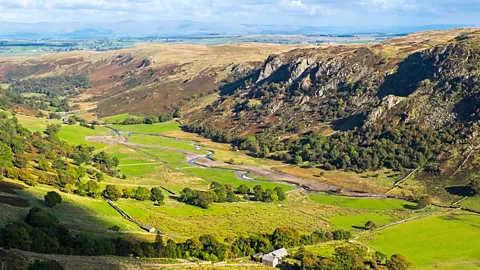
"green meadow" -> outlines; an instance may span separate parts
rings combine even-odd
[[[312,200],[318,203],[323,204],[334,205],[349,208],[363,209],[376,210],[399,210],[413,208],[417,204],[401,200],[389,199],[360,198],[355,198],[335,196],[328,195],[322,194],[312,194],[308,196]]]
[[[404,255],[416,266],[422,267],[433,266],[437,263],[448,263],[472,261],[479,260],[480,248],[476,240],[480,234],[480,216],[466,212],[459,211],[451,214],[440,216],[431,216],[411,221],[387,228],[373,235],[373,240],[365,239],[363,241],[376,249],[389,255],[399,253]]]
[[[43,133],[46,129],[47,125],[52,124],[61,124],[63,123],[59,120],[53,119],[39,118],[28,116],[17,114],[16,116],[19,121],[24,127],[28,129],[32,132],[39,132]]]
[[[143,133],[148,134],[157,134],[164,133],[169,131],[180,130],[180,124],[173,120],[172,121],[150,125],[149,124],[127,125],[111,125],[111,127],[120,131],[127,132]]]
[[[207,151],[203,150],[203,147],[197,150],[196,146],[194,145],[195,141],[186,141],[168,137],[157,136],[153,136],[137,134],[134,134],[129,137],[129,142],[147,145],[152,145],[165,147],[179,149],[191,152],[195,152],[201,154],[207,154]]]
[[[97,150],[104,147],[108,145],[103,143],[90,142],[86,140],[86,136],[95,136],[108,135],[110,134],[110,130],[104,127],[96,126],[94,130],[92,129],[80,126],[76,126],[64,125],[61,129],[59,135],[60,138],[74,145],[82,144],[82,143],[90,146],[94,146]]]
[[[110,117],[102,118],[101,120],[107,123],[122,122],[128,118],[141,119],[143,117],[130,114],[121,114],[119,115],[112,116]]]
[[[167,198],[166,205],[157,207],[153,203],[121,200],[117,204],[135,218],[144,223],[151,225],[177,239],[182,239],[205,234],[210,234],[222,240],[227,236],[248,235],[263,233],[270,233],[278,227],[293,227],[302,232],[310,232],[320,228],[329,226],[320,216],[327,211],[314,203],[289,201],[280,203],[243,202],[235,203],[214,203],[208,209],[204,209],[178,202],[173,198]]]
[[[397,217],[388,213],[366,212],[361,212],[357,213],[350,213],[343,215],[336,215],[325,218],[330,222],[337,228],[342,229],[350,230],[355,229],[363,229],[364,225],[369,221],[373,221],[379,226],[386,225],[399,219]]]

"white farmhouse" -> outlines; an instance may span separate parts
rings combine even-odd
[[[282,249],[279,249],[264,255],[262,258],[262,264],[272,267],[276,267],[277,265],[282,263],[282,258],[289,254],[285,248],[280,248]]]

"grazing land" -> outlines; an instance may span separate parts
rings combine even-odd
[[[373,247],[386,253],[391,254],[399,252],[407,256],[412,263],[416,266],[433,266],[437,263],[450,263],[472,261],[478,260],[478,248],[476,242],[470,240],[476,238],[480,231],[477,225],[480,223],[480,216],[465,212],[458,211],[450,214],[438,216],[432,216],[410,221],[406,223],[387,228],[371,236],[373,240],[365,240],[365,242]]]

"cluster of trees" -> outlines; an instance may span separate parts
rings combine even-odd
[[[35,96],[37,95],[25,97],[21,94],[10,89],[3,90],[0,86],[0,108],[6,110],[16,105],[31,109],[37,110],[50,111],[52,106],[58,111],[68,111],[71,109],[68,103],[67,99],[60,99],[56,97],[52,97],[41,95]],[[38,116],[42,117],[46,116],[40,111],[38,111]]]
[[[282,201],[286,199],[286,195],[282,188],[276,186],[274,190],[268,189],[264,190],[260,185],[255,186],[252,191],[249,187],[244,184],[241,185],[235,189],[232,185],[223,185],[217,182],[212,182],[209,191],[204,191],[194,190],[188,187],[183,189],[180,194],[179,200],[187,204],[197,206],[206,209],[214,202],[218,203],[229,202],[237,202],[243,200],[252,200],[266,202]],[[236,196],[238,195],[242,195],[242,197]]]
[[[148,200],[156,202],[159,205],[163,205],[165,202],[165,196],[160,188],[155,187],[150,190],[144,187],[140,187],[132,188],[128,187],[121,189],[117,186],[109,184],[105,188],[101,194],[106,197],[113,201],[115,201],[121,198],[126,198],[126,199],[130,198],[135,199],[141,201],[146,201]]]
[[[232,257],[240,257],[251,256],[257,253],[268,253],[276,249],[293,247],[303,245],[313,245],[335,240],[344,240],[349,239],[353,236],[350,231],[342,230],[317,230],[310,234],[301,234],[295,229],[288,227],[274,229],[276,230],[271,234],[267,234],[255,235],[247,237],[240,236],[240,237],[230,240],[226,240],[231,246]]]
[[[83,75],[74,75],[70,76],[64,76],[48,77],[32,79],[21,80],[15,81],[10,85],[9,89],[17,93],[38,93],[45,94],[50,97],[54,97],[81,93],[90,87],[89,82],[87,77]]]
[[[365,249],[361,247],[353,246],[337,247],[332,257],[318,256],[306,251],[303,245],[293,257],[300,262],[300,264],[284,263],[288,269],[301,269],[306,270],[329,269],[377,269],[400,270],[407,270],[409,266],[408,260],[402,254],[394,254],[388,260],[385,254],[378,252],[370,256]]]
[[[124,120],[120,122],[116,122],[116,124],[128,125],[143,124],[153,124],[167,122],[173,119],[174,118],[180,117],[179,112],[177,109],[173,114],[164,114],[157,116],[149,116],[141,118],[133,118],[131,117]]]
[[[100,196],[104,189],[98,182],[104,179],[102,171],[114,176],[119,176],[118,159],[110,157],[103,152],[93,155],[94,148],[83,144],[74,147],[59,139],[60,125],[48,125],[44,135],[38,132],[32,133],[20,125],[15,117],[9,118],[3,112],[0,116],[0,176],[19,180],[33,186],[38,183],[57,186],[63,191],[70,193],[74,192],[80,195],[96,197]],[[36,170],[30,170],[29,161],[34,161]],[[91,180],[85,183],[81,179],[88,176]],[[85,165],[91,165],[98,169],[89,168]]]
[[[348,169],[357,171],[374,170],[381,168],[389,168],[395,170],[400,170],[404,168],[413,169],[430,161],[434,161],[447,154],[450,146],[465,136],[460,133],[461,127],[452,126],[442,130],[437,130],[414,123],[406,123],[399,121],[399,123],[390,122],[378,125],[368,126],[340,132],[328,137],[316,132],[311,132],[292,139],[279,140],[279,136],[296,131],[293,126],[290,131],[285,130],[286,126],[278,127],[269,126],[254,135],[242,138],[209,125],[201,125],[194,123],[183,127],[186,131],[193,132],[220,142],[231,143],[234,148],[246,150],[259,157],[268,157],[305,166],[319,166],[325,169]]]

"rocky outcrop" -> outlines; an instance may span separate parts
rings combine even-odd
[[[391,95],[389,95],[382,100],[378,106],[371,111],[366,120],[365,125],[370,126],[375,125],[380,118],[387,112],[393,108],[398,104],[403,101],[404,98]]]
[[[283,65],[282,59],[281,61],[280,56],[276,55],[272,55],[270,56],[269,56],[260,72],[259,76],[256,82],[257,83],[258,83],[264,80],[274,73],[277,69]]]

